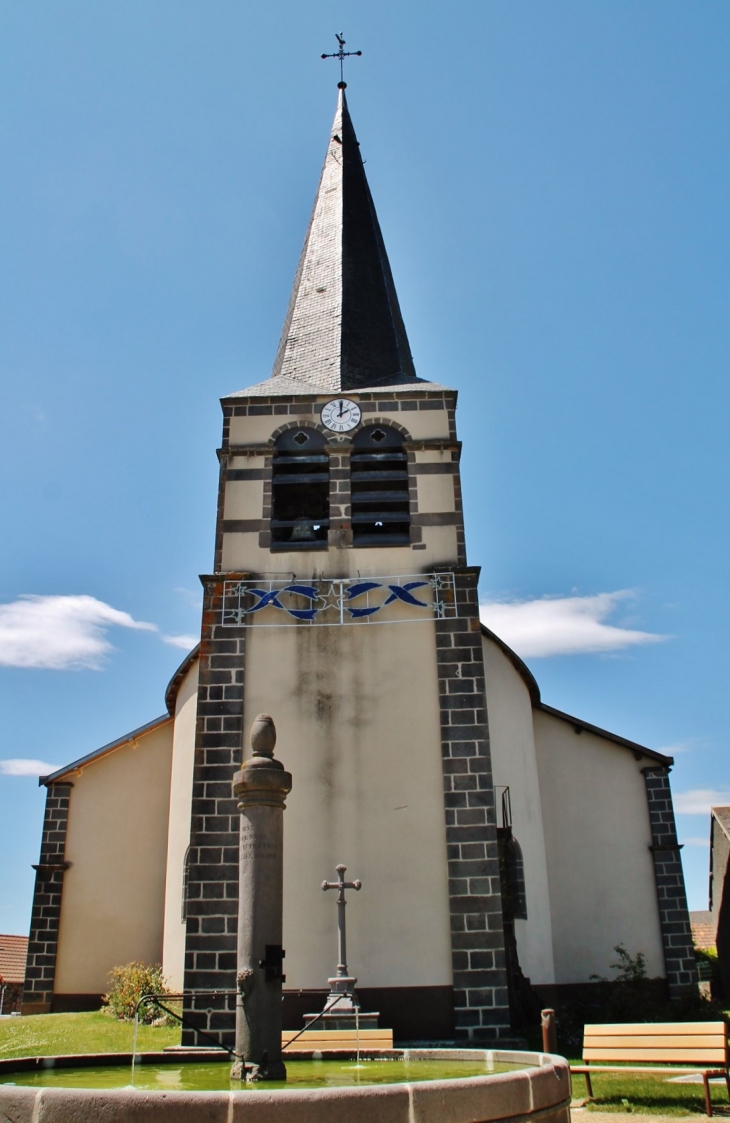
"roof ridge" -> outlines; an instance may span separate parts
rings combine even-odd
[[[39,786],[46,786],[59,780],[65,775],[75,771],[89,763],[131,742],[173,719],[170,713],[166,713],[110,742],[47,775],[39,776]]]

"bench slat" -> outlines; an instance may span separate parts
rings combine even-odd
[[[354,1047],[352,1042],[338,1039],[333,1031],[333,1040],[329,1042],[305,1042],[302,1037],[288,1047],[287,1051],[300,1049],[307,1051],[318,1050],[322,1051],[333,1050],[342,1050],[353,1051]],[[365,1044],[361,1043],[361,1050],[366,1052],[371,1050],[392,1049],[393,1045],[392,1039],[384,1037]]]
[[[329,1049],[324,1046],[312,1046],[314,1045],[304,1046],[299,1040],[283,1052],[283,1058],[291,1057],[293,1053],[303,1052],[307,1053],[326,1052],[343,1052],[348,1056],[352,1056],[353,1050],[346,1046],[329,1046]],[[367,1049],[361,1049],[362,1056],[366,1056],[367,1053],[389,1051],[394,1047],[385,1041],[374,1041],[372,1045],[367,1047]]]
[[[670,1063],[677,1062],[686,1062],[699,1065],[711,1065],[724,1064],[726,1060],[725,1048],[696,1050],[680,1048],[648,1048],[594,1049],[586,1046],[583,1051],[583,1059],[587,1061],[646,1061]]]
[[[351,1052],[355,1046],[355,1041],[349,1036],[342,1036],[336,1031],[330,1031],[314,1039],[310,1038],[306,1032],[289,1046],[287,1052],[308,1051],[346,1050]],[[360,1040],[360,1046],[364,1051],[375,1050],[389,1050],[393,1048],[393,1033],[385,1030],[378,1037],[369,1037],[367,1041]],[[282,1034],[282,1045],[286,1045],[287,1041]]]
[[[612,1065],[577,1065],[570,1063],[570,1073],[588,1075],[593,1076],[608,1072],[612,1073],[639,1072],[658,1075],[667,1078],[669,1074],[688,1073],[707,1073],[713,1076],[720,1077],[726,1075],[726,1067],[717,1068],[701,1065],[696,1066],[674,1065],[670,1066],[662,1065],[647,1066],[623,1065],[616,1064]]]
[[[333,1033],[327,1041],[318,1040],[314,1041],[307,1041],[303,1036],[290,1043],[282,1041],[282,1046],[289,1048],[320,1049],[346,1049],[354,1051],[356,1047],[355,1043],[348,1039],[339,1038]],[[360,1050],[365,1050],[385,1048],[393,1049],[393,1039],[388,1037],[370,1039],[366,1042],[360,1042]]]
[[[726,1030],[725,1023],[721,1022],[675,1023],[614,1023],[585,1025],[584,1030],[585,1038],[596,1036],[630,1036],[635,1033],[639,1034],[664,1035],[672,1036],[679,1035],[686,1036],[690,1035],[709,1036],[716,1034],[725,1036]]]
[[[288,1052],[320,1050],[345,1050],[352,1051],[356,1046],[358,1038],[358,1031],[349,1029],[335,1030],[325,1030],[320,1029],[306,1031],[297,1036],[297,1031],[282,1031],[282,1046],[288,1046]],[[364,1029],[359,1032],[359,1045],[364,1050],[388,1050],[393,1048],[393,1030],[384,1029]]]
[[[330,1040],[336,1038],[350,1042],[355,1042],[358,1036],[357,1031],[348,1029],[341,1030],[308,1030],[301,1034],[300,1040]],[[384,1029],[364,1029],[359,1031],[359,1040],[364,1041],[370,1041],[389,1037],[392,1041],[392,1030]],[[282,1041],[290,1041],[300,1031],[282,1031]]]
[[[707,1050],[724,1049],[725,1045],[724,1035],[716,1035],[705,1037],[679,1036],[675,1037],[647,1035],[617,1036],[610,1037],[590,1037],[585,1040],[586,1047],[615,1049],[628,1048],[682,1048],[700,1051]]]
[[[327,1035],[326,1040],[320,1039],[308,1039],[303,1035],[295,1040],[295,1044],[301,1044],[308,1047],[342,1048],[340,1047],[354,1048],[356,1043],[351,1038],[342,1038],[334,1030]],[[360,1041],[361,1048],[371,1048],[376,1046],[376,1043],[385,1042],[389,1042],[391,1048],[393,1040],[392,1035],[385,1034],[380,1037],[375,1038],[371,1038],[366,1041]],[[282,1038],[282,1044],[289,1044],[286,1040]]]

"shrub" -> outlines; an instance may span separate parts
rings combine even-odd
[[[695,957],[698,962],[706,962],[714,966],[718,961],[718,954],[716,948],[703,948],[695,947],[694,950]]]
[[[110,973],[110,990],[102,999],[107,1012],[121,1020],[133,1020],[136,1006],[141,997],[147,994],[168,994],[172,993],[166,983],[160,965],[153,966],[137,962],[133,962],[123,966],[114,968]],[[151,1003],[141,1007],[139,1011],[139,1021],[147,1024],[175,1024],[175,1020],[161,1013],[155,1005]]]
[[[665,980],[647,977],[646,957],[640,952],[634,957],[620,944],[614,948],[618,961],[610,965],[617,973],[612,981],[593,975],[591,983],[570,999],[557,1002],[558,1037],[567,1045],[577,1048],[582,1044],[583,1027],[586,1023],[657,1022],[670,1022],[719,1020],[724,1016],[719,1003],[701,996],[696,990],[672,1001],[668,999]]]
[[[618,961],[609,965],[617,973],[613,981],[619,983],[636,984],[647,978],[646,957],[644,953],[640,952],[634,957],[620,944],[613,947],[618,957]],[[594,976],[597,980],[600,977]]]

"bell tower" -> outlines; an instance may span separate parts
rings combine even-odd
[[[510,1034],[497,844],[477,592],[478,569],[467,565],[460,487],[455,390],[417,378],[384,244],[341,82],[337,110],[271,378],[222,399],[223,430],[214,571],[205,577],[188,880],[185,990],[199,992],[188,1000],[188,1012],[202,1028],[233,1035],[234,999],[235,978],[238,812],[230,794],[230,776],[239,766],[246,730],[260,711],[274,715],[296,785],[287,814],[284,852],[285,1023],[296,1029],[335,966],[335,932],[319,886],[335,865],[356,868],[366,890],[348,909],[349,951],[363,1009],[377,1009],[400,1038],[495,1040]]]

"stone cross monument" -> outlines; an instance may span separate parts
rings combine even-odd
[[[354,986],[357,980],[349,975],[347,964],[346,943],[346,903],[345,891],[350,888],[358,892],[362,886],[361,880],[345,881],[346,866],[341,864],[336,867],[338,878],[337,882],[322,881],[322,891],[333,889],[338,890],[337,902],[338,914],[338,963],[335,977],[327,980],[330,985],[330,993],[328,997],[328,1005],[337,1000],[337,1013],[351,1012],[356,1001]]]
[[[338,962],[335,976],[328,979],[330,989],[323,1012],[318,1019],[324,1028],[334,1030],[352,1028],[359,1025],[363,1028],[377,1028],[379,1014],[374,1012],[361,1013],[358,999],[354,989],[357,979],[349,974],[347,963],[346,934],[346,902],[345,891],[350,888],[358,892],[362,887],[362,882],[357,879],[350,881],[345,881],[346,866],[340,864],[335,867],[339,879],[335,882],[323,881],[321,886],[323,891],[334,889],[338,890],[337,902],[338,914]]]
[[[237,952],[236,1051],[239,1058],[234,1064],[231,1077],[239,1080],[250,1067],[252,1079],[286,1079],[286,1069],[281,1058],[283,959],[285,954],[282,948],[283,892],[283,815],[286,797],[292,786],[291,774],[273,756],[276,739],[275,724],[269,715],[261,714],[254,720],[251,730],[252,756],[233,777],[233,791],[240,811],[239,906]]]

